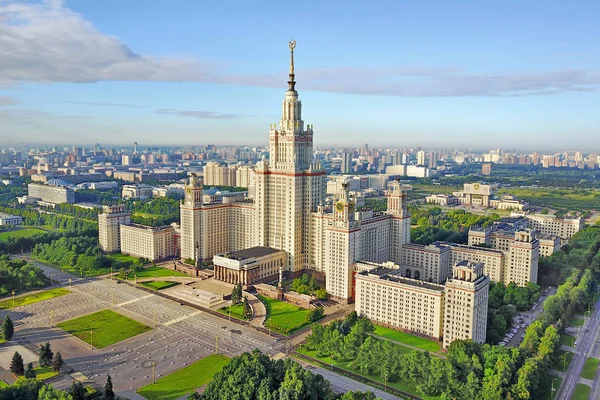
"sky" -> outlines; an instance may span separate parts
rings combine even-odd
[[[314,124],[316,146],[358,146],[368,142],[371,147],[485,149],[498,147],[525,150],[600,150],[600,23],[600,2],[594,0],[566,1],[380,1],[182,0],[56,0],[38,1],[0,0],[0,146],[49,144],[118,145],[138,142],[141,148],[153,145],[267,145],[269,124],[278,122],[289,69],[288,40],[295,40],[296,87],[302,100],[304,123]]]

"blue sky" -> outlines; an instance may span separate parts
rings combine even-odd
[[[8,144],[60,143],[65,144],[123,144],[137,141],[142,146],[160,144],[267,144],[269,123],[278,122],[289,60],[288,39],[296,39],[296,73],[305,122],[314,124],[316,145],[354,146],[368,141],[371,146],[479,149],[500,147],[527,150],[579,149],[600,151],[600,51],[596,43],[600,33],[600,3],[580,0],[575,7],[564,1],[451,2],[447,1],[317,1],[287,2],[283,1],[125,0],[18,1],[0,0],[0,140]]]

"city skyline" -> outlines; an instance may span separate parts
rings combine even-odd
[[[544,2],[544,13],[539,15],[539,3],[493,5],[485,10],[433,2],[420,6],[393,3],[367,8],[351,1],[338,5],[310,4],[300,10],[283,3],[274,8],[267,2],[250,9],[240,3],[233,9],[219,4],[176,2],[167,7],[156,2],[146,3],[143,10],[111,0],[100,6],[86,1],[0,2],[0,23],[5,34],[0,37],[0,135],[6,145],[53,143],[92,144],[98,142],[119,145],[136,141],[150,145],[213,143],[219,145],[266,145],[264,132],[279,119],[272,111],[286,83],[287,35],[297,39],[296,78],[300,95],[307,104],[304,120],[316,126],[316,146],[359,146],[368,141],[373,147],[478,148],[508,148],[546,150],[572,149],[593,150],[600,148],[593,104],[597,104],[600,71],[596,66],[600,58],[591,41],[599,29],[593,25],[592,6],[571,10]]]

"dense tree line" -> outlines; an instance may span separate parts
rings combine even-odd
[[[371,393],[351,392],[341,395],[334,394],[330,387],[330,383],[319,374],[315,374],[305,369],[298,363],[289,359],[274,361],[257,349],[250,353],[244,353],[234,358],[220,371],[216,373],[202,395],[196,394],[189,395],[189,399],[218,400],[224,399],[233,400],[333,400],[374,400],[375,396]]]
[[[17,206],[13,207],[0,207],[0,212],[13,215],[21,216],[25,225],[41,226],[66,230],[97,229],[97,221],[93,221],[51,211],[37,210],[22,206]]]
[[[576,268],[581,270],[591,267],[595,274],[600,270],[600,226],[596,225],[582,230],[572,237],[568,244],[564,246],[559,252],[556,252],[549,257],[541,257],[539,261],[538,274],[538,281],[543,286],[556,286],[565,280],[571,273],[571,268]]]
[[[93,228],[85,228],[85,229],[65,231],[49,231],[34,235],[30,237],[9,237],[6,242],[0,242],[0,253],[23,253],[31,251],[36,244],[43,244],[52,242],[52,241],[62,237],[97,237],[98,233],[97,229]]]
[[[178,222],[180,217],[180,210],[179,212],[180,201],[175,196],[155,198],[147,201],[136,201],[128,200],[125,204],[132,214],[131,220],[136,223],[153,226],[159,226],[168,225],[174,222]],[[141,215],[134,215],[136,213],[152,214],[152,217],[148,217]]]
[[[103,190],[93,190],[89,189],[83,190],[77,190],[75,193],[75,203],[85,202],[103,205],[110,205],[114,204],[118,202],[121,196],[121,187],[116,187],[118,188],[114,188]]]
[[[17,292],[33,290],[43,287],[49,284],[49,280],[40,269],[30,264],[23,260],[12,260],[6,255],[0,254],[0,296],[5,296],[15,291]]]
[[[497,214],[485,215],[480,215],[461,210],[454,210],[447,212],[443,212],[441,208],[435,207],[430,209],[420,208],[411,205],[409,208],[412,218],[412,223],[417,226],[411,229],[411,241],[415,243],[424,244],[430,244],[436,241],[446,241],[463,244],[468,242],[468,232],[469,228],[477,226],[486,227],[490,226],[501,217]]]
[[[531,282],[525,287],[520,287],[511,282],[507,287],[502,282],[498,283],[492,282],[489,289],[486,342],[493,344],[498,343],[506,333],[512,324],[517,311],[526,311],[539,299],[541,292],[540,286]]]
[[[22,185],[17,185],[7,186],[3,184],[0,184],[0,205],[7,205],[12,204],[16,202],[15,198],[22,196],[27,194],[27,187]]]
[[[45,244],[36,244],[32,250],[32,256],[42,261],[56,265],[62,268],[74,269],[77,272],[92,273],[100,269],[106,269],[112,267],[115,271],[133,265],[132,261],[119,261],[102,255],[98,246],[98,238],[87,236],[74,236],[72,237],[62,237]]]

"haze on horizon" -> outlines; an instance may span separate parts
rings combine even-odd
[[[294,37],[298,44],[295,54],[297,88],[303,102],[303,120],[315,126],[315,146],[355,147],[367,142],[373,147],[408,147],[476,149],[513,148],[521,151],[600,150],[600,117],[596,107],[600,102],[600,53],[595,42],[600,33],[596,18],[600,4],[583,0],[577,8],[563,2],[511,1],[497,3],[428,1],[416,3],[387,1],[371,5],[357,1],[334,2],[274,3],[161,1],[139,3],[114,0],[30,1],[0,0],[0,139],[4,146],[46,144],[107,144],[174,145],[196,144],[237,145],[267,145],[269,124],[278,122],[290,56],[286,42]]]

